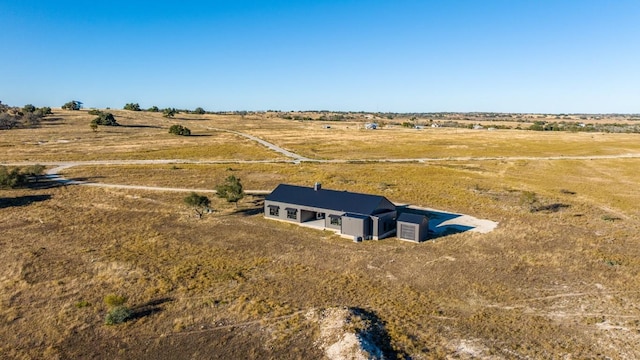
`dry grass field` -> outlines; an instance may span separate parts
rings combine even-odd
[[[487,234],[464,232],[417,244],[392,239],[354,243],[330,233],[263,219],[260,196],[247,196],[236,207],[211,196],[214,212],[198,220],[183,203],[184,193],[69,186],[0,190],[0,317],[0,357],[24,359],[110,358],[114,359],[237,358],[323,358],[320,321],[326,309],[346,307],[369,313],[385,328],[388,355],[417,359],[556,359],[634,359],[640,357],[640,185],[640,158],[603,159],[595,156],[640,154],[640,136],[627,134],[543,133],[517,130],[481,131],[447,129],[410,130],[399,128],[366,131],[356,122],[331,123],[332,129],[323,129],[319,122],[300,122],[260,116],[177,115],[175,120],[162,118],[160,114],[113,111],[122,126],[91,131],[87,112],[59,111],[39,128],[0,132],[1,162],[58,162],[82,160],[178,159],[197,160],[287,160],[281,155],[243,137],[212,129],[230,129],[254,135],[310,158],[348,160],[432,158],[438,161],[392,163],[371,161],[272,163],[83,165],[64,169],[63,176],[103,183],[211,189],[231,173],[240,178],[246,189],[268,190],[283,182],[308,185],[321,180],[323,187],[381,194],[393,201],[463,213],[500,222],[497,229]],[[109,293],[127,296],[133,319],[118,325],[104,325],[108,307],[103,300]],[[171,123],[185,124],[197,137],[176,137],[166,133]]]

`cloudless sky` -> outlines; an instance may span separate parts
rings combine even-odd
[[[396,112],[472,111],[563,113],[640,113],[640,0],[567,0],[474,0],[428,1],[406,0],[255,1],[245,0],[211,1],[142,1],[0,0],[0,101],[10,105],[60,106],[71,99],[82,101],[86,107],[119,108],[132,101],[146,108],[153,106],[192,109],[200,106],[210,111],[233,110],[328,110]]]

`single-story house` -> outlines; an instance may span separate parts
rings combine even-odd
[[[266,218],[311,225],[319,228],[332,230],[344,237],[352,238],[357,241],[373,239],[377,240],[392,236],[396,231],[396,219],[397,215],[396,206],[383,196],[324,189],[317,182],[314,187],[307,187],[284,184],[280,184],[265,198],[264,207],[264,213]]]
[[[402,213],[397,217],[398,239],[417,242],[421,242],[428,239],[429,224],[429,220],[427,216],[423,215],[408,213]]]

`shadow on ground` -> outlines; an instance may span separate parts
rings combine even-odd
[[[160,306],[175,299],[167,297],[166,298],[162,298],[151,300],[147,302],[137,306],[131,308],[132,313],[128,320],[135,320],[149,316],[159,312],[164,309]]]
[[[363,320],[368,327],[359,331],[356,335],[362,348],[369,350],[372,343],[374,345],[380,350],[381,354],[369,354],[376,359],[407,359],[407,354],[397,352],[393,347],[391,343],[391,338],[386,329],[384,321],[377,316],[374,312],[357,307],[351,307],[349,309],[351,313]]]
[[[429,210],[424,210],[412,208],[405,206],[398,206],[398,211],[402,213],[408,213],[426,216],[429,220],[429,240],[464,232],[474,229],[476,227],[456,223],[456,220],[464,215],[459,214]]]
[[[250,207],[238,209],[233,214],[239,214],[245,216],[250,216],[257,215],[263,213],[264,209],[264,199],[267,195],[251,195],[252,199],[249,203]]]
[[[78,182],[96,182],[93,180],[99,179],[104,177],[102,176],[97,176],[89,178],[88,177],[62,178],[57,175],[43,175],[36,181],[29,182],[26,186],[27,188],[36,190],[43,189],[48,189],[55,188],[68,185],[72,185]]]
[[[25,196],[21,196],[13,198],[0,198],[0,209],[3,208],[26,206],[36,202],[39,202],[48,200],[53,196],[49,195],[29,195]]]
[[[152,128],[157,129],[161,128],[160,126],[150,125],[120,125],[121,127],[132,128]]]

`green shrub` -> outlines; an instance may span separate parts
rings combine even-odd
[[[97,118],[95,118],[92,122],[92,124],[107,126],[119,126],[113,114],[106,112],[100,112]]]
[[[27,181],[27,175],[18,168],[14,168],[10,169],[4,166],[0,166],[0,188],[13,188],[25,185]]]
[[[75,303],[75,307],[80,308],[88,307],[91,306],[91,303],[87,301],[83,300],[82,300]]]
[[[109,310],[105,318],[105,325],[112,325],[124,323],[126,321],[131,317],[132,311],[128,308],[124,306],[117,306]]]
[[[187,128],[181,125],[175,124],[177,125],[172,125],[169,129],[169,133],[177,135],[186,136],[192,135],[190,129]]]
[[[122,306],[127,300],[127,297],[115,294],[110,294],[104,297],[104,302],[107,306],[114,307]]]

